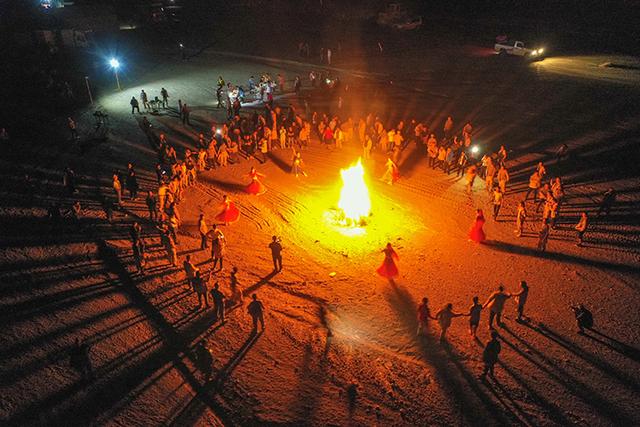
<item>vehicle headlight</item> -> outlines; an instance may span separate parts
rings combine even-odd
[[[538,53],[540,54],[544,52],[544,48],[540,48],[539,50],[538,48]]]

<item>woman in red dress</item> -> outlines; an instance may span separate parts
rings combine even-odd
[[[250,184],[246,187],[245,191],[250,194],[259,195],[266,193],[266,187],[258,179],[262,177],[265,177],[265,175],[258,173],[254,167],[251,167],[249,174],[249,176],[252,180]]]
[[[476,218],[474,223],[469,233],[469,239],[477,243],[482,243],[486,238],[485,234],[483,230],[483,226],[485,222],[485,218],[484,218],[482,209],[477,209],[476,214]]]
[[[399,258],[396,252],[392,249],[391,243],[387,243],[386,247],[382,251],[385,255],[384,261],[381,265],[377,270],[377,273],[384,277],[388,279],[390,283],[394,283],[394,277],[397,276],[399,272],[395,262]]]
[[[236,222],[239,218],[240,213],[238,209],[228,196],[224,194],[223,201],[221,205],[221,211],[217,214],[215,218],[217,221],[225,223],[227,225]]]

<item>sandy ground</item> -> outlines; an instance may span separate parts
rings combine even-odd
[[[637,86],[632,77],[594,81],[558,71],[562,63],[524,65],[471,54],[458,63],[434,54],[393,76],[380,64],[375,73],[356,72],[372,65],[359,60],[336,65],[355,91],[344,109],[354,113],[365,106],[386,114],[424,117],[439,128],[445,115],[453,113],[457,125],[472,119],[482,146],[508,145],[513,180],[500,216],[486,225],[488,244],[476,245],[466,240],[476,206],[491,209],[482,182],[467,196],[462,180],[428,169],[423,154],[410,147],[400,159],[402,179],[392,187],[379,181],[385,160],[379,152],[365,164],[374,214],[362,232],[342,229],[329,221],[340,191],[339,172],[359,157],[357,146],[328,151],[316,142],[302,153],[309,177],[296,179],[289,172],[290,152],[276,150],[264,166],[254,160],[202,173],[180,206],[184,221],[179,234],[180,260],[188,253],[207,272],[208,253],[198,250],[197,213],[215,214],[223,194],[230,195],[242,212],[240,222],[222,227],[229,244],[224,269],[214,277],[228,294],[230,266],[236,265],[245,295],[257,292],[267,309],[265,332],[253,337],[245,306],[231,308],[226,324],[215,323],[210,311],[196,310],[196,296],[188,290],[182,270],[169,268],[152,227],[143,220],[151,255],[146,276],[136,274],[127,237],[128,224],[147,215],[143,202],[129,202],[109,225],[99,202],[101,196],[111,197],[109,172],[134,160],[144,189],[153,189],[155,155],[127,108],[128,99],[142,88],[153,95],[162,86],[192,105],[194,127],[183,127],[171,111],[149,118],[179,148],[193,145],[198,129],[207,129],[224,114],[214,108],[214,80],[218,74],[241,83],[251,74],[284,71],[289,78],[308,67],[209,55],[182,64],[161,58],[135,81],[124,79],[125,91],[103,97],[99,102],[111,115],[108,142],[89,142],[83,156],[65,140],[12,150],[3,164],[2,302],[0,419],[12,425],[246,425],[255,424],[324,425],[640,425],[639,330],[637,184],[637,148]],[[503,349],[496,379],[480,382],[482,347],[489,337],[484,313],[477,342],[469,337],[466,319],[454,319],[447,344],[438,343],[435,323],[427,338],[416,338],[416,305],[426,295],[434,312],[449,302],[464,313],[476,294],[482,301],[501,283],[514,293],[521,279],[531,286],[526,323],[515,323],[515,304],[507,302],[505,327],[499,330]],[[535,162],[547,159],[561,140],[575,153],[568,165],[549,164],[550,175],[563,175],[568,199],[545,254],[537,253],[534,218],[522,239],[514,236],[514,212]],[[69,222],[55,228],[44,219],[47,204],[59,198],[69,207],[61,185],[62,168],[70,163],[81,176],[79,198],[85,211],[81,229]],[[622,200],[609,219],[593,223],[585,247],[575,247],[572,226],[581,210],[594,211],[601,192],[614,184]],[[77,336],[89,341],[96,379],[85,385],[69,367],[68,348]],[[391,242],[400,255],[401,276],[393,286],[375,274],[385,242]],[[569,304],[583,302],[594,311],[597,331],[577,336]],[[215,357],[213,378],[207,381],[194,365],[193,345],[205,338]],[[267,194],[257,197],[242,193],[250,164],[266,175]],[[274,276],[267,244],[273,234],[281,237],[284,248],[284,271]],[[91,118],[87,112],[80,120],[82,134],[90,134]],[[334,108],[323,101],[313,100],[314,109]]]

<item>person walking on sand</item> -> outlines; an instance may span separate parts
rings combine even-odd
[[[94,378],[93,370],[90,355],[90,345],[85,341],[81,342],[79,338],[76,338],[70,352],[70,365],[80,373],[83,381],[88,382]]]
[[[223,233],[218,228],[216,224],[213,224],[211,230],[209,233],[212,239],[211,254],[211,258],[213,261],[212,270],[215,269],[218,262],[220,266],[219,270],[223,270],[223,261],[225,245],[225,238]]]
[[[203,250],[208,248],[207,241],[208,237],[207,237],[209,230],[208,226],[206,223],[205,219],[205,215],[204,213],[200,213],[198,223],[198,227],[200,235],[201,241],[200,249]]]
[[[479,325],[481,314],[483,307],[479,302],[478,296],[474,296],[472,301],[473,301],[472,305],[469,310],[468,317],[469,315],[470,335],[476,339],[477,330]]]
[[[134,112],[136,109],[138,113],[141,114],[139,107],[139,103],[137,99],[136,98],[132,96],[131,101],[130,99],[131,110],[131,114],[134,114]]]
[[[197,270],[195,275],[194,282],[194,286],[198,299],[198,304],[197,309],[200,309],[202,306],[202,299],[204,299],[205,304],[208,309],[210,306],[208,300],[208,283],[210,279],[213,270],[210,270],[208,279],[203,278],[200,270]]]
[[[530,193],[533,192],[534,204],[538,199],[538,193],[542,182],[542,178],[539,171],[537,169],[530,177],[527,191],[525,195],[524,201],[528,200]]]
[[[276,236],[272,236],[272,241],[269,245],[269,249],[271,250],[272,259],[274,267],[273,272],[278,272],[282,271],[282,256],[281,251],[282,253],[283,248],[280,242],[280,239]]]
[[[160,92],[161,92],[162,102],[162,106],[165,110],[168,106],[168,97],[169,99],[168,91],[163,87],[162,87]]]
[[[146,198],[145,201],[148,208],[149,214],[149,219],[152,223],[158,220],[158,201],[153,192],[149,190]]]
[[[417,334],[418,336],[422,335],[426,335],[428,328],[429,319],[435,320],[435,317],[432,316],[428,304],[428,298],[424,297],[421,303],[418,307],[417,311],[418,319],[418,325]]]
[[[503,193],[500,188],[495,188],[493,194],[493,220],[496,221],[502,204],[503,198]]]
[[[524,311],[525,305],[527,301],[529,289],[527,284],[524,280],[519,283],[521,288],[518,293],[511,295],[516,298],[517,308],[517,322],[521,322],[527,318],[523,315]]]
[[[516,227],[515,232],[517,236],[517,237],[521,237],[522,235],[524,225],[527,215],[527,214],[524,202],[520,201],[518,205],[516,216]]]
[[[234,266],[231,271],[230,276],[230,284],[231,296],[232,304],[243,305],[243,294],[240,283],[237,277],[238,268]]]
[[[586,212],[582,212],[580,218],[579,222],[574,227],[577,233],[577,241],[576,246],[582,246],[584,239],[584,234],[588,226],[588,217]]]
[[[258,323],[260,323],[261,329],[263,332],[265,328],[264,321],[264,306],[262,302],[257,299],[257,294],[253,293],[252,296],[252,300],[249,304],[247,308],[248,313],[251,315],[253,323],[253,335],[257,332]]]
[[[603,195],[602,201],[601,201],[596,215],[598,218],[602,214],[609,215],[612,208],[616,200],[617,194],[614,188],[609,188]]]
[[[199,270],[191,261],[190,255],[188,254],[183,262],[183,266],[185,273],[187,284],[187,288],[196,291],[195,286],[195,280],[196,274]]]
[[[489,323],[488,327],[491,331],[493,328],[493,323],[495,317],[496,322],[499,327],[503,326],[502,325],[501,316],[503,311],[506,300],[512,296],[504,291],[504,288],[501,284],[498,288],[498,290],[492,293],[487,300],[483,305],[483,308],[490,307],[489,316]]]
[[[550,234],[551,230],[550,224],[546,221],[545,221],[542,226],[539,232],[538,242],[537,245],[537,249],[542,252],[546,252],[546,248]]]
[[[198,368],[204,375],[207,382],[212,375],[213,365],[213,357],[210,349],[206,347],[205,341],[203,340],[197,344],[195,351],[195,360]]]
[[[217,281],[210,292],[213,300],[214,316],[215,320],[221,320],[221,323],[225,323],[225,301],[226,297],[219,289],[219,285]]]
[[[470,164],[472,165],[468,167],[466,171],[466,189],[467,193],[471,193],[473,190],[473,186],[475,179],[477,175],[477,168],[476,164]]]
[[[439,324],[441,329],[440,340],[442,342],[446,340],[446,333],[451,324],[454,317],[459,317],[464,315],[453,311],[453,305],[449,302],[445,307],[438,312],[435,317]]]
[[[480,380],[485,380],[488,373],[493,379],[494,375],[494,368],[499,359],[499,354],[501,350],[501,345],[498,339],[498,332],[494,330],[491,333],[491,340],[488,342],[483,351],[483,356],[484,368],[482,373],[480,376]]]
[[[498,183],[499,187],[502,192],[502,193],[506,193],[506,186],[510,178],[509,174],[506,168],[503,163],[498,171],[497,175]]]
[[[115,195],[116,195],[117,203],[121,207],[123,203],[122,198],[122,186],[119,178],[117,174],[113,174],[113,178],[112,185]]]

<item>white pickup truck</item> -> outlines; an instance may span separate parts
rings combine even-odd
[[[499,42],[495,44],[494,49],[497,54],[502,55],[511,55],[523,57],[529,59],[542,59],[544,52],[544,48],[530,49],[525,47],[524,43],[520,41],[516,41],[512,42]]]

